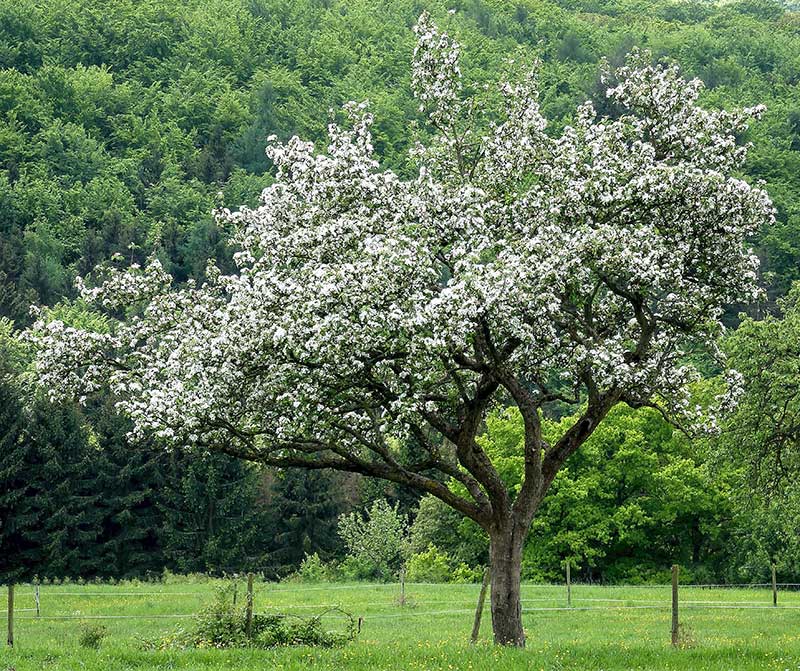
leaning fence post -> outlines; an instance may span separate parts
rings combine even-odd
[[[471,644],[477,643],[479,634],[484,604],[490,578],[490,568],[487,567],[484,572],[481,588],[477,605],[471,637]]]
[[[253,594],[253,573],[247,573],[246,615],[245,626],[245,632],[248,639],[252,637],[253,602],[254,601]]]
[[[773,602],[773,606],[777,608],[777,593],[776,570],[776,564],[772,562],[771,569],[772,584]]]
[[[678,603],[678,581],[679,569],[678,565],[672,565],[672,617],[671,638],[672,646],[678,647],[679,643],[679,626]]]
[[[568,608],[571,608],[571,569],[570,562],[569,559],[566,563],[566,577],[567,599],[567,604]]]
[[[34,589],[35,609],[37,619],[40,617],[40,588],[37,582]]]
[[[12,648],[14,644],[14,634],[13,630],[14,624],[14,585],[9,583],[8,588],[7,615],[7,645]]]

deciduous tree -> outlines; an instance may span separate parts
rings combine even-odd
[[[734,414],[728,422],[722,443],[728,452],[749,465],[753,483],[757,489],[777,492],[788,482],[793,482],[800,470],[800,284],[795,284],[792,291],[778,304],[784,313],[780,316],[768,316],[761,320],[745,318],[737,330],[726,340],[726,351],[742,376],[746,389]]]
[[[675,66],[650,65],[648,54],[633,54],[608,92],[619,115],[601,119],[587,102],[562,133],[548,133],[538,105],[535,76],[511,77],[494,96],[462,81],[459,46],[423,15],[418,25],[411,83],[432,130],[430,140],[415,147],[416,175],[405,180],[373,159],[369,114],[363,105],[347,104],[348,125],[330,124],[327,153],[296,137],[267,149],[278,171],[258,208],[218,214],[235,228],[237,272],[228,275],[209,267],[205,283],[175,289],[157,260],[143,268],[107,269],[99,286],[80,285],[83,298],[115,317],[106,333],[95,333],[56,321],[36,325],[40,380],[57,395],[85,395],[108,385],[140,433],[152,432],[177,444],[197,444],[277,467],[332,468],[382,478],[430,493],[478,523],[490,536],[492,622],[497,643],[524,645],[520,596],[520,553],[535,512],[564,461],[581,446],[615,404],[654,405],[678,423],[696,422],[702,413],[690,404],[687,385],[695,376],[685,354],[698,348],[715,354],[724,305],[755,298],[757,261],[745,241],[774,216],[767,193],[734,176],[747,151],[737,140],[759,108],[735,112],[703,110],[697,103],[701,82],[683,80]],[[488,410],[497,403],[517,405],[524,421],[524,480],[511,492],[477,439]],[[555,401],[575,408],[577,419],[549,442],[542,435],[542,412]],[[414,438],[424,457],[405,460],[397,440]],[[499,111],[487,105],[495,97],[502,101]]]

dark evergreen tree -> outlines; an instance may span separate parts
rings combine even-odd
[[[108,403],[92,412],[91,419],[98,445],[97,488],[103,492],[99,504],[102,516],[102,529],[98,542],[102,575],[113,578],[154,575],[162,572],[165,561],[160,539],[163,516],[162,510],[166,491],[164,487],[170,475],[168,471],[169,459],[163,449],[148,442],[130,443],[126,436],[130,428],[129,422],[117,414]]]
[[[27,560],[34,549],[29,536],[40,518],[32,500],[28,495],[26,465],[28,461],[29,447],[24,438],[23,430],[24,422],[22,407],[17,391],[7,378],[0,376],[0,583],[17,582],[31,577],[31,565]]]
[[[202,454],[195,451],[170,453],[169,479],[163,506],[163,517],[161,539],[167,564],[178,572],[208,572],[217,574],[261,568],[264,563],[264,552],[269,531],[266,509],[260,498],[258,472],[252,465],[221,454]]]
[[[96,448],[92,447],[78,411],[68,406],[55,406],[41,399],[34,402],[31,410],[25,412],[10,377],[0,378],[0,527],[0,576],[18,581],[29,580],[36,576],[44,578],[91,577],[103,573],[97,544],[102,524],[102,511],[98,504],[103,495],[96,484]]]
[[[59,578],[93,577],[104,573],[97,548],[102,529],[103,513],[100,504],[102,492],[98,490],[95,469],[99,447],[90,443],[88,431],[83,425],[81,416],[74,407],[58,406],[39,400],[34,405],[26,430],[25,440],[28,444],[28,459],[25,465],[25,475],[28,485],[26,494],[37,514],[36,525],[26,534],[34,548],[28,553],[30,565],[40,577]]]
[[[297,569],[305,556],[316,553],[324,560],[343,555],[344,549],[337,532],[338,516],[347,509],[347,490],[357,491],[357,482],[349,482],[346,476],[329,472],[292,470],[276,472],[271,492],[269,509],[273,533],[269,547],[269,569],[279,576],[285,575]]]

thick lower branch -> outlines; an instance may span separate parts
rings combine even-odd
[[[281,445],[281,451],[296,452],[278,456],[274,452],[246,445],[226,443],[215,445],[217,450],[235,457],[278,468],[301,468],[311,470],[328,469],[359,474],[374,477],[404,485],[435,496],[454,509],[468,517],[483,527],[489,523],[490,509],[462,497],[452,491],[443,483],[433,478],[406,469],[400,466],[360,459],[354,455],[347,455],[340,447],[332,451],[331,446],[318,446],[313,449],[306,445],[300,446]],[[323,455],[327,451],[331,455]]]
[[[621,391],[615,388],[591,400],[587,408],[575,424],[567,430],[558,442],[546,453],[542,470],[542,494],[546,491],[560,469],[566,461],[587,439],[610,410],[621,399]]]

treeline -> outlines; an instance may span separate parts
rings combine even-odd
[[[800,103],[797,74],[800,69],[800,18],[771,0],[740,0],[719,5],[697,2],[601,0],[550,2],[543,0],[480,0],[376,2],[319,0],[105,1],[67,0],[53,4],[24,0],[0,6],[0,314],[26,324],[30,303],[52,304],[73,294],[73,278],[116,252],[136,262],[156,252],[179,280],[202,276],[209,257],[224,265],[230,254],[210,212],[221,201],[232,207],[254,202],[272,170],[263,150],[269,135],[322,138],[330,111],[350,99],[369,100],[376,117],[375,148],[383,161],[403,172],[417,114],[407,77],[413,38],[410,28],[425,6],[464,42],[470,78],[493,82],[505,58],[539,59],[545,115],[566,124],[576,104],[592,97],[603,110],[602,58],[616,65],[633,46],[648,47],[656,58],[676,58],[688,75],[704,79],[708,105],[742,106],[765,103],[769,113],[744,139],[754,142],[747,169],[751,177],[765,180],[778,207],[778,221],[757,240],[771,297],[782,295],[800,274],[799,209],[795,196],[800,190]]]
[[[276,578],[295,569],[308,551],[330,558],[341,545],[335,531],[337,517],[347,502],[326,474],[288,474],[271,482],[252,466],[225,456],[182,452],[165,452],[162,447],[126,443],[124,422],[104,408],[91,413],[92,428],[75,408],[54,406],[40,399],[26,409],[14,388],[4,380],[0,386],[0,582],[72,578],[81,579],[159,578],[165,569],[181,573],[199,572],[217,575],[254,569]]]
[[[767,116],[741,140],[755,143],[746,167],[749,178],[765,180],[778,209],[776,223],[753,241],[762,259],[768,301],[750,312],[770,311],[800,273],[800,17],[772,0],[737,0],[719,5],[693,2],[610,0],[479,0],[374,2],[361,0],[145,0],[63,0],[55,4],[23,0],[0,5],[0,313],[18,329],[30,323],[30,304],[67,306],[75,299],[73,280],[116,252],[136,263],[155,253],[179,282],[202,277],[209,258],[229,268],[231,250],[211,214],[213,207],[253,204],[273,169],[263,151],[269,135],[322,138],[330,112],[347,100],[369,100],[376,118],[375,149],[385,163],[406,174],[408,146],[419,132],[407,77],[414,40],[410,28],[424,8],[466,45],[468,75],[478,81],[494,81],[506,58],[539,60],[545,114],[563,126],[577,103],[591,97],[603,111],[602,59],[617,65],[634,46],[648,47],[655,58],[671,58],[706,83],[707,106],[768,105]],[[24,355],[0,344],[0,563],[0,577],[122,577],[171,571],[221,571],[257,568],[285,576],[316,551],[326,562],[345,558],[335,522],[341,513],[386,496],[400,501],[402,513],[415,516],[410,542],[418,556],[433,547],[442,561],[476,567],[485,561],[485,541],[476,529],[441,507],[370,483],[328,475],[266,472],[225,457],[166,450],[154,443],[128,444],[126,424],[108,407],[56,407],[30,394]],[[525,557],[526,578],[551,579],[570,558],[588,580],[652,579],[678,559],[708,580],[756,579],[769,561],[782,561],[782,571],[800,576],[788,539],[796,538],[791,511],[765,517],[742,492],[744,467],[717,459],[709,444],[682,439],[649,412],[617,412],[559,476],[537,521]],[[501,412],[488,424],[486,438],[508,478],[518,477],[518,419]],[[12,340],[10,322],[4,322],[5,344]]]

